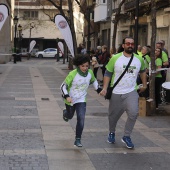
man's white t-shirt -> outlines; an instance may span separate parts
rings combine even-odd
[[[118,94],[125,94],[131,92],[136,89],[136,82],[138,74],[140,71],[144,71],[145,69],[145,65],[143,60],[142,57],[141,57],[137,55],[135,53],[132,61],[127,71],[119,82],[113,90],[113,93]],[[127,57],[122,54],[124,53],[118,53],[112,57],[106,67],[106,68],[109,72],[113,72],[112,80],[111,83],[111,87],[114,84],[123,72],[128,64],[130,60],[130,57]]]

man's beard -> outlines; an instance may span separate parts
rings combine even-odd
[[[134,53],[132,52],[135,50],[131,47],[128,48],[123,50],[127,53],[130,54]]]

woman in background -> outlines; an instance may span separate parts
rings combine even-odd
[[[158,105],[161,100],[160,96],[160,92],[162,83],[162,78],[161,71],[159,71],[156,73],[155,80],[155,95],[156,109],[158,109]],[[162,49],[160,48],[156,48],[155,51],[155,61],[156,69],[158,69],[162,68]]]

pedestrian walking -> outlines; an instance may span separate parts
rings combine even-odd
[[[100,49],[96,48],[95,53],[92,57],[92,61],[93,71],[95,77],[97,80],[97,74],[99,66],[98,60],[100,59],[98,59],[100,54],[101,54],[100,51]]]
[[[105,45],[103,45],[102,48],[102,53],[99,57],[99,63],[102,64],[101,70],[102,68],[102,74],[104,78],[105,69],[106,70],[105,66],[106,66],[110,58],[110,54],[107,50],[107,46]]]
[[[82,147],[81,140],[82,133],[83,131],[85,118],[86,108],[86,100],[87,90],[90,84],[94,84],[93,85],[98,94],[101,90],[95,77],[94,76],[93,72],[89,67],[90,63],[90,59],[86,56],[81,56],[76,58],[73,60],[73,64],[77,67],[72,71],[71,71],[65,79],[61,86],[61,90],[63,95],[66,108],[66,109],[63,110],[63,119],[67,122],[68,120],[73,118],[75,112],[76,110],[77,118],[76,132],[74,146],[81,147]]]
[[[92,60],[93,72],[96,79],[97,79],[97,73],[99,66],[99,64],[97,60],[97,57],[94,55],[92,58]]]
[[[115,143],[115,136],[116,126],[118,121],[124,112],[126,111],[128,117],[126,123],[124,131],[124,135],[121,140],[124,144],[125,143],[127,148],[134,148],[134,144],[132,142],[131,137],[130,137],[136,121],[138,114],[138,95],[136,87],[136,81],[139,71],[143,85],[144,86],[140,88],[139,93],[144,92],[147,86],[146,80],[146,76],[144,60],[138,55],[134,53],[133,54],[134,48],[134,39],[130,37],[126,37],[123,41],[122,46],[124,49],[124,51],[115,55],[115,56],[111,58],[109,62],[106,66],[106,71],[104,77],[104,81],[103,88],[99,95],[101,95],[105,96],[107,91],[107,88],[109,84],[110,80],[111,80],[110,86],[112,87],[115,82],[117,85],[112,91],[111,99],[109,101],[109,112],[108,116],[109,122],[109,128],[110,134],[109,132],[107,141],[110,143]],[[116,83],[120,76],[124,70],[127,70],[122,78],[121,79],[118,83],[119,84]],[[129,65],[128,70],[125,66]],[[132,59],[130,58],[133,57]]]
[[[82,44],[80,43],[77,49],[77,54],[81,54],[82,46]]]
[[[81,45],[82,49],[81,50],[81,54],[87,54],[87,51],[84,44]]]

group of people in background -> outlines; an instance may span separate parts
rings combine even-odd
[[[109,52],[106,45],[101,46],[97,46],[97,47],[94,54],[90,54],[93,56],[91,57],[93,69],[95,77],[97,78],[97,72],[100,67],[102,70],[102,74],[104,77],[105,70],[106,68],[105,67],[108,62],[110,59],[112,57],[117,53],[123,52],[122,43],[117,50],[117,51],[115,54],[112,47]],[[168,52],[166,48],[165,50],[165,41],[163,40],[156,42],[155,51],[155,61],[156,69],[159,69],[169,67],[169,62],[170,58],[168,56]],[[164,83],[166,79],[166,71],[159,71],[156,73],[155,80],[155,93],[156,107],[158,110],[158,106],[161,102],[161,98],[160,94],[162,83]],[[149,69],[151,61],[150,55],[151,51],[151,46],[148,45],[144,46],[138,45],[138,47],[137,54],[143,58],[145,65],[147,77],[147,81],[149,82]],[[146,97],[149,97],[149,86],[148,84],[148,89],[144,92],[145,93],[140,95]],[[139,75],[137,79],[137,84],[139,85],[141,84],[141,80]]]
[[[168,52],[166,48],[165,50],[165,41],[163,40],[156,42],[155,49],[155,61],[156,69],[166,68],[169,67],[169,61]],[[155,77],[155,95],[156,109],[158,109],[158,106],[161,102],[161,98],[160,94],[162,85],[166,80],[166,70],[161,70],[163,71],[157,71]],[[138,52],[137,50],[138,55],[142,56],[143,60],[144,60],[146,69],[146,73],[147,73],[149,79],[149,66],[151,62],[150,54],[151,50],[151,48],[150,46],[146,46],[140,47],[142,46],[138,45]],[[141,81],[137,82],[140,83],[140,82]]]

